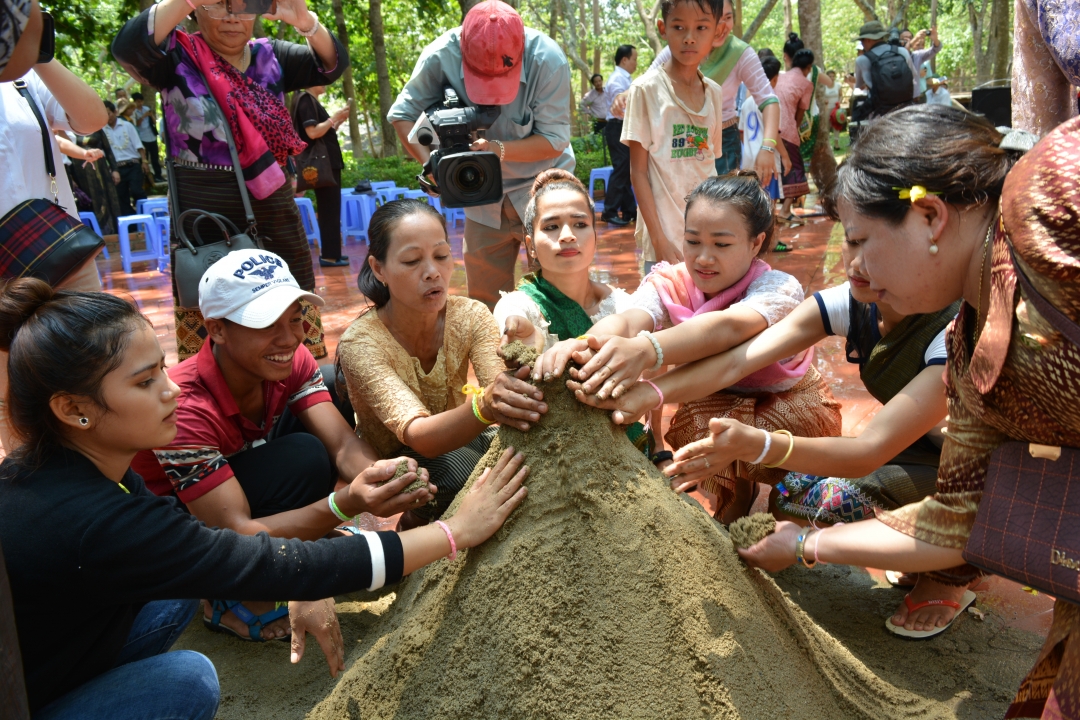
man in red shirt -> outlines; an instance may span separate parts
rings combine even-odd
[[[139,453],[132,466],[158,495],[176,494],[190,512],[209,526],[229,528],[243,534],[312,540],[325,536],[345,520],[366,511],[383,518],[427,503],[435,490],[434,485],[400,494],[418,475],[426,480],[428,474],[409,459],[409,472],[390,483],[399,459],[380,460],[367,443],[357,437],[335,405],[316,361],[303,343],[304,333],[300,299],[322,306],[322,298],[302,290],[281,258],[269,251],[231,251],[207,271],[200,282],[200,304],[208,337],[199,353],[169,370],[169,377],[181,387],[176,436],[171,446]],[[210,625],[226,628],[243,637],[270,639],[287,635],[286,609],[274,610],[273,603],[243,603],[247,606],[210,608]]]

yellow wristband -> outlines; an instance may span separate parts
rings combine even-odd
[[[772,143],[775,147],[778,144],[776,139],[772,138],[765,138],[763,142],[768,143]]]
[[[786,453],[784,455],[779,461],[774,464],[763,464],[762,467],[771,469],[779,467],[785,463],[792,453],[794,445],[794,439],[792,433],[786,430],[778,430],[774,433],[785,435],[789,438],[789,446]]]
[[[481,412],[478,405],[478,401],[479,395],[475,393],[472,397],[472,409],[475,417],[482,423],[486,425],[491,425],[495,421],[486,419]]]

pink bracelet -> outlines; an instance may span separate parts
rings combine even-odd
[[[824,531],[819,529],[819,539],[815,543],[814,551],[814,555],[815,565],[821,562],[818,557],[818,550],[820,543],[820,533]]]
[[[448,539],[451,547],[451,551],[448,557],[452,563],[457,558],[457,550],[455,541],[449,526],[443,521],[440,520],[435,523],[443,529]]]
[[[653,409],[654,410],[662,408],[664,404],[664,394],[655,383],[647,379],[643,379],[640,381],[650,386],[657,393],[659,397],[659,401]]]
[[[191,1],[193,0],[186,0],[186,1],[189,6],[193,11],[197,11],[198,7]]]

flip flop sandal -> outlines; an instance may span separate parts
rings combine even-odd
[[[266,638],[261,638],[261,628],[278,619],[288,616],[288,602],[278,603],[274,610],[260,615],[256,615],[242,605],[242,601],[211,600],[213,612],[211,619],[203,616],[204,626],[211,631],[227,634],[244,641],[257,642],[267,642]],[[248,626],[249,636],[245,637],[228,626],[221,624],[221,618],[227,611],[232,611],[234,615]],[[283,641],[291,641],[290,634],[282,637],[273,639]]]
[[[952,607],[956,611],[953,617],[945,626],[923,631],[908,630],[903,626],[894,625],[891,621],[891,617],[886,619],[885,624],[889,631],[898,636],[910,639],[928,639],[940,634],[947,630],[965,610],[975,602],[977,596],[970,590],[966,590],[960,602],[938,599],[915,603],[910,600],[910,594],[905,596],[904,601],[909,613],[913,612],[926,607],[937,605]]]
[[[890,585],[894,587],[907,588],[914,587],[917,577],[917,573],[906,573],[899,571],[889,570],[885,572],[885,576]]]
[[[776,252],[781,253],[791,252],[794,248],[782,242],[778,242],[772,251]]]

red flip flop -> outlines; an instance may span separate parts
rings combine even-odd
[[[899,636],[912,639],[927,639],[942,633],[950,627],[963,612],[966,608],[972,605],[976,599],[975,593],[967,589],[959,602],[940,599],[936,599],[915,603],[910,598],[910,594],[905,595],[904,602],[907,607],[909,614],[923,608],[938,605],[950,607],[956,611],[952,619],[944,626],[923,631],[909,630],[902,625],[894,625],[891,621],[891,617],[886,619],[885,624],[889,631]]]

